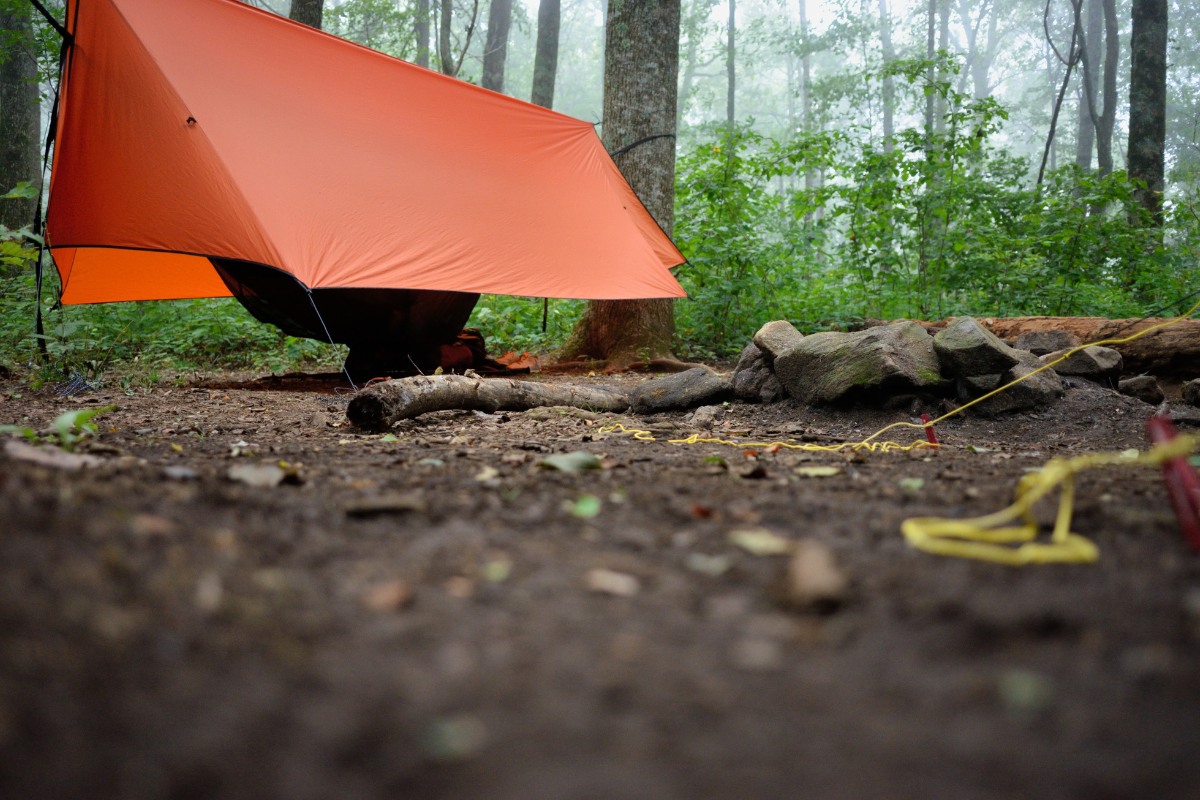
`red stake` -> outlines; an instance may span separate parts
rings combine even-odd
[[[934,430],[933,426],[929,425],[931,418],[930,414],[922,414],[921,417],[922,422],[925,423],[924,429],[928,442],[934,447],[940,447],[940,443]]]
[[[1181,532],[1193,550],[1200,551],[1200,481],[1185,457],[1176,457],[1165,462],[1162,466],[1164,480],[1172,507],[1177,518]],[[1168,418],[1163,416],[1152,416],[1147,423],[1148,437],[1153,444],[1160,444],[1173,440],[1178,434]]]

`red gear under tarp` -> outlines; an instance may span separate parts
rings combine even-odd
[[[684,260],[638,200],[603,147],[591,124],[420,68],[233,0],[68,0],[67,26],[73,37],[65,71],[47,222],[48,240],[62,279],[64,304],[224,296],[229,292],[207,257],[267,264],[290,274],[309,288],[398,288],[594,299],[677,297],[685,294],[669,270]]]

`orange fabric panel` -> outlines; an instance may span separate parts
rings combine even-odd
[[[229,297],[229,291],[207,258],[181,254],[133,250],[88,248],[84,249],[64,248],[56,251],[55,257],[64,283],[61,301],[66,305],[123,301],[180,299],[202,297]],[[120,280],[111,280],[109,276],[120,276]]]
[[[605,151],[592,125],[388,57],[232,0],[74,0],[72,23],[77,38],[67,78],[47,230],[53,247],[123,247],[214,255],[277,266],[312,288],[343,287],[405,288],[602,299],[683,296],[669,269],[684,259],[641,206]],[[76,259],[69,284],[114,284],[110,294],[139,291],[116,259]]]

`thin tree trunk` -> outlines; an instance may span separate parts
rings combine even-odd
[[[561,0],[540,0],[533,82],[531,97],[532,102],[547,108],[553,107],[556,78],[561,20]]]
[[[292,0],[289,18],[314,28],[320,29],[322,25],[324,0]]]
[[[659,134],[674,134],[677,107],[680,18],[680,0],[609,0],[606,28],[603,139],[610,152]],[[591,301],[562,352],[563,360],[587,356],[606,359],[611,367],[669,355],[674,331],[673,303],[670,299]],[[673,135],[640,144],[619,157],[618,165],[635,192],[668,237],[673,229],[675,146]]]
[[[1127,165],[1129,177],[1144,184],[1135,193],[1135,200],[1149,215],[1153,225],[1161,226],[1163,222],[1161,196],[1164,189],[1165,114],[1166,100],[1166,62],[1168,22],[1168,0],[1132,0],[1132,11],[1129,134]]]
[[[1117,105],[1117,74],[1120,57],[1120,34],[1116,8],[1116,0],[1103,0],[1103,11],[1105,35],[1105,50],[1102,83],[1102,110],[1096,123],[1096,139],[1098,170],[1101,176],[1106,176],[1113,171],[1112,141]]]
[[[895,103],[895,79],[889,72],[882,80],[882,110],[883,144],[885,152],[891,152],[893,147]],[[882,53],[885,69],[897,59],[892,40],[892,26],[890,12],[888,6],[888,0],[878,0],[878,7]]]
[[[27,181],[36,186],[41,184],[41,156],[40,96],[37,80],[37,67],[33,49],[32,8],[26,4],[8,4],[0,14],[0,32],[7,32],[11,38],[0,55],[0,194],[7,192],[20,182]],[[11,229],[17,229],[32,223],[35,211],[35,199],[0,200],[0,223]]]
[[[728,11],[726,61],[727,88],[726,107],[726,117],[727,131],[732,135],[736,118],[736,108],[735,104],[736,86],[736,0],[728,0]]]
[[[420,66],[428,68],[430,64],[430,0],[416,0],[414,16],[414,31],[416,43],[416,52],[415,63]]]
[[[1096,122],[1099,116],[1097,112],[1096,84],[1101,58],[1101,38],[1103,22],[1103,8],[1101,0],[1083,0],[1086,16],[1082,49],[1083,77],[1080,88],[1075,163],[1084,172],[1091,170],[1092,153],[1096,140]]]
[[[503,93],[509,33],[512,19],[512,0],[492,0],[489,13],[483,65],[482,87]]]

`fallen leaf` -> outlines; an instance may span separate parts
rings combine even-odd
[[[381,442],[385,442],[392,443],[401,441],[399,437],[392,433],[385,433],[380,436],[378,440]]]
[[[228,468],[227,477],[232,480],[251,486],[259,488],[271,488],[279,485],[288,479],[290,472],[275,464],[240,464]]]
[[[568,472],[602,469],[601,459],[590,452],[582,451],[574,451],[569,453],[549,455],[538,462],[538,467]]]
[[[500,473],[497,469],[491,466],[484,466],[474,477],[475,480],[479,482],[484,482],[493,480],[499,477]]]
[[[729,532],[728,539],[731,543],[756,556],[782,555],[790,552],[794,543],[764,528],[740,528]]]
[[[408,583],[402,580],[392,580],[376,584],[368,589],[363,596],[363,604],[369,609],[382,612],[399,610],[410,605],[414,597],[414,591]]]
[[[603,568],[593,568],[586,574],[585,585],[589,591],[623,597],[631,597],[637,595],[640,590],[640,582],[635,576]]]
[[[794,469],[793,473],[801,477],[809,477],[818,478],[835,476],[842,473],[841,467],[827,466],[802,466]]]
[[[600,513],[602,506],[602,502],[600,498],[594,495],[588,494],[583,494],[573,502],[567,501],[564,506],[569,514],[577,518],[584,519],[590,519],[595,517]]]
[[[912,494],[916,494],[924,487],[925,483],[924,478],[915,477],[901,478],[898,482],[900,488],[907,493]]]
[[[512,571],[512,562],[506,558],[498,558],[487,562],[483,566],[481,573],[482,577],[487,581],[491,583],[501,583],[508,579]]]

